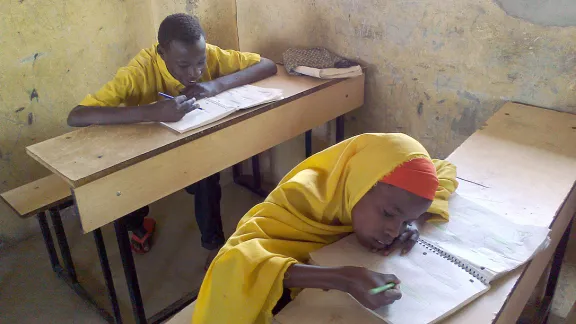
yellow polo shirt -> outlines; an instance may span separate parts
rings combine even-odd
[[[158,92],[163,92],[175,96],[185,87],[169,73],[165,63],[158,53],[156,44],[154,47],[141,50],[139,54],[130,61],[128,65],[119,69],[114,78],[95,93],[87,96],[78,105],[87,106],[110,106],[115,107],[120,105],[133,106],[149,104],[159,100]],[[206,48],[207,60],[205,71],[199,82],[206,82],[241,70],[260,62],[260,55],[252,53],[247,53],[230,50],[223,50],[216,46],[207,44]]]

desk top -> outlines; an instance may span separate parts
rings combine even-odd
[[[553,223],[551,246],[539,255],[529,264],[494,282],[488,292],[441,323],[511,323],[515,322],[543,272],[570,218],[576,210],[576,194],[574,189],[576,178],[576,115],[511,103],[503,106],[485,125],[462,144],[448,159],[458,167],[458,176],[460,180],[459,194],[516,222],[548,226]],[[344,323],[383,323],[358,304],[352,304],[337,296],[338,292],[328,292],[306,289],[275,318],[281,324],[300,324],[333,322]],[[338,313],[327,314],[321,309],[328,304],[343,303]]]
[[[254,84],[259,86],[283,89],[284,99],[268,104],[235,113],[219,121],[183,134],[178,134],[159,124],[154,123],[144,124],[106,126],[93,126],[82,128],[28,147],[27,153],[54,173],[59,175],[73,187],[77,187],[103,177],[116,171],[206,135],[310,94],[340,82],[343,80],[322,80],[306,77],[288,75],[283,66],[279,66],[277,75]]]

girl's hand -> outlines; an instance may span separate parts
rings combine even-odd
[[[405,254],[409,252],[414,246],[417,242],[419,238],[419,232],[417,227],[412,224],[408,224],[404,229],[404,231],[386,248],[380,251],[383,255],[387,256],[395,250],[397,249],[401,249],[401,254]]]
[[[393,303],[402,297],[400,290],[396,288],[393,288],[377,294],[372,295],[370,292],[371,289],[383,286],[390,283],[400,284],[400,280],[393,274],[382,274],[360,267],[343,267],[341,271],[346,279],[346,285],[339,290],[346,292],[353,296],[356,300],[366,307],[373,310]]]

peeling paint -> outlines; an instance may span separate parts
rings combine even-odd
[[[523,19],[527,21],[545,26],[559,26],[563,27],[570,26],[576,26],[576,7],[573,0],[548,0],[544,1],[540,0],[494,0],[507,14],[513,17]]]
[[[34,64],[36,60],[46,55],[46,53],[38,52],[31,55],[20,60],[20,63],[23,64],[28,63],[32,63]]]
[[[31,91],[30,96],[30,101],[34,100],[35,98],[38,103],[39,99],[39,96],[37,91],[35,88]]]

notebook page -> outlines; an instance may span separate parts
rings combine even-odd
[[[361,266],[377,272],[395,274],[402,282],[400,286],[403,297],[391,305],[383,307],[375,311],[378,316],[393,324],[431,323],[447,316],[465,305],[489,289],[489,286],[481,282],[455,264],[432,252],[420,244],[416,244],[412,251],[406,255],[401,256],[398,251],[386,257],[368,251],[358,243],[355,235],[351,235],[341,240],[310,254],[314,263],[323,266],[340,266],[344,265]]]
[[[214,97],[207,99],[213,102],[224,107],[238,109],[245,109],[257,106],[262,104],[281,99],[282,97],[282,90],[269,88],[264,88],[251,85],[244,85],[246,86],[237,87],[221,93]]]
[[[421,238],[471,265],[490,280],[497,278],[527,262],[539,251],[547,245],[549,229],[544,227],[516,224],[480,205],[454,193],[449,202],[450,221],[446,223],[428,223],[421,231]]]
[[[161,123],[164,125],[180,133],[184,133],[191,130],[211,123],[223,118],[236,111],[235,109],[227,108],[214,103],[207,99],[198,100],[198,103],[202,109],[197,109],[185,115],[180,121],[171,123]]]

